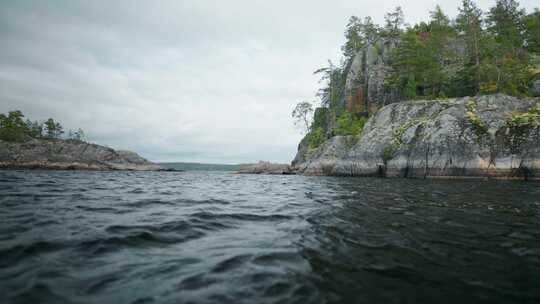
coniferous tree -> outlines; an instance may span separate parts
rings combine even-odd
[[[8,115],[0,114],[0,140],[9,141],[23,141],[28,135],[28,128],[26,123],[23,118],[25,118],[21,111],[15,110],[17,111],[9,111]]]
[[[465,52],[464,65],[461,70],[459,76],[462,81],[458,84],[461,88],[464,88],[464,95],[472,95],[479,92],[480,76],[481,52],[483,35],[482,22],[482,12],[472,0],[463,0],[462,5],[459,9],[459,13],[456,19],[456,24],[457,30],[461,32],[465,42]]]
[[[398,38],[402,31],[402,27],[404,24],[404,14],[402,8],[399,6],[394,9],[394,11],[386,14],[385,19],[385,24],[383,32],[383,36],[390,38]]]
[[[524,10],[519,8],[519,4],[514,0],[497,0],[496,5],[490,9],[487,19],[489,32],[492,36],[491,59],[488,63],[488,68],[491,64],[490,70],[496,73],[485,75],[490,82],[495,84],[496,91],[514,95],[518,95],[528,91],[528,82],[530,77],[529,66],[529,54],[524,50],[525,42],[525,26],[523,22],[525,14]]]
[[[363,26],[362,22],[360,18],[356,16],[351,16],[348,23],[346,27],[345,33],[346,43],[342,46],[342,50],[345,57],[351,59],[355,56],[358,51],[365,45],[366,41],[362,34],[362,30]]]
[[[46,137],[50,139],[59,139],[63,133],[64,133],[63,128],[60,123],[54,121],[54,119],[50,118],[43,124],[45,125],[46,133]]]
[[[525,31],[524,36],[526,45],[526,49],[530,52],[540,54],[540,11],[537,7],[534,12],[524,17],[524,21]]]

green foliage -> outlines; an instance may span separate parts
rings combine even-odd
[[[75,131],[71,130],[69,130],[68,137],[69,139],[77,141],[86,141],[86,136],[84,132],[81,128],[80,128]]]
[[[24,141],[27,137],[29,133],[29,129],[25,121],[23,120],[24,116],[21,111],[15,110],[17,111],[9,111],[8,115],[0,114],[0,139],[5,141],[14,142]]]
[[[478,116],[477,112],[477,108],[476,101],[472,100],[473,101],[469,101],[466,105],[467,110],[465,114],[465,116],[470,123],[471,123],[475,130],[479,138],[487,134],[488,129],[484,121]]]
[[[312,123],[310,129],[314,129],[321,128],[326,132],[328,129],[328,120],[329,108],[320,107],[315,110],[315,111]]]
[[[346,69],[343,67],[336,67],[329,59],[328,63],[328,67],[318,69],[313,74],[322,74],[320,82],[325,82],[326,84],[324,87],[320,89],[317,95],[321,100],[321,102],[324,107],[335,108],[343,95],[345,85],[346,77]]]
[[[540,53],[540,12],[537,8],[533,13],[529,15],[524,17],[525,33],[524,33],[526,44],[526,49],[530,52]]]
[[[393,129],[393,134],[392,143],[396,148],[402,145],[403,145],[403,140],[402,138],[406,131],[411,128],[411,127],[420,125],[425,126],[429,121],[429,117],[425,116],[424,116],[417,118],[408,120],[407,122],[397,128]]]
[[[416,97],[416,93],[417,85],[414,75],[413,75],[409,77],[408,76],[406,84],[404,88],[404,96],[408,99],[413,99]]]
[[[512,113],[510,117],[506,120],[506,124],[509,128],[513,129],[520,128],[524,128],[539,127],[538,120],[540,116],[540,102],[534,107],[525,112],[518,112]]]
[[[337,127],[334,131],[335,134],[341,136],[357,135],[360,134],[368,118],[363,117],[357,118],[352,114],[348,112],[344,112],[337,118]]]
[[[523,34],[525,29],[525,24],[523,23],[525,14],[524,10],[519,8],[519,3],[514,0],[497,0],[495,6],[490,9],[487,19],[487,22],[489,26],[488,30],[494,35],[496,41],[500,47],[506,50],[511,49],[517,49],[522,47],[524,42],[524,38]]]
[[[37,121],[32,121],[28,119],[26,122],[27,127],[28,131],[28,135],[33,138],[41,138],[43,135],[44,128],[43,124]]]
[[[293,110],[291,115],[294,120],[294,124],[299,127],[303,129],[303,131],[307,132],[309,131],[310,123],[310,119],[311,115],[313,112],[312,104],[308,102],[304,101],[299,103],[298,103]]]
[[[60,123],[54,121],[54,119],[50,118],[43,124],[45,125],[46,135],[45,137],[49,139],[59,139],[63,133],[64,133],[63,128]]]
[[[365,18],[363,22],[359,17],[355,16],[351,16],[345,30],[345,37],[346,41],[342,48],[343,54],[348,60],[352,60],[352,59],[360,49],[368,43],[370,43],[377,39],[381,30],[373,21],[369,16]]]
[[[443,96],[454,97],[480,94],[489,94],[499,92],[517,96],[527,95],[534,75],[538,73],[538,69],[531,60],[531,53],[538,52],[538,44],[540,32],[540,11],[527,16],[515,0],[498,0],[494,7],[490,9],[486,19],[482,19],[482,12],[472,0],[463,0],[457,19],[453,23],[438,6],[431,13],[429,23],[420,23],[408,28],[400,36],[400,45],[394,50],[390,65],[390,72],[387,76],[386,85],[400,90],[403,96],[409,99],[415,98],[415,95],[435,98]],[[464,52],[459,50],[461,45],[465,47]]]
[[[386,14],[385,17],[385,25],[382,31],[382,36],[390,38],[397,38],[402,32],[401,28],[404,24],[404,14],[402,8],[399,6],[394,9],[394,11]]]
[[[508,129],[507,144],[509,144],[512,153],[518,153],[521,151],[522,145],[526,140],[526,139],[533,130],[538,130],[540,127],[540,103],[537,103],[535,107],[530,108],[527,112],[515,112],[511,114],[506,121],[506,126]]]
[[[397,148],[393,145],[388,145],[383,149],[382,156],[384,163],[386,163],[393,158]]]
[[[314,149],[318,148],[321,144],[325,142],[326,140],[325,130],[319,127],[311,131],[308,135],[308,146],[310,149]]]
[[[63,133],[64,133],[62,125],[51,118],[44,122],[32,121],[28,119],[25,122],[24,117],[21,111],[15,110],[17,111],[11,111],[7,114],[0,114],[0,140],[11,142],[22,142],[33,138],[42,139],[57,139],[61,138]],[[70,131],[70,139],[85,141],[86,137],[83,130],[79,128],[77,131]]]

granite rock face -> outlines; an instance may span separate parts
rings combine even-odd
[[[110,148],[94,144],[73,140],[42,140],[35,139],[20,143],[13,143],[0,141],[0,168],[31,169],[85,170],[122,170],[153,171],[162,170],[160,166],[145,159],[133,152],[127,151],[116,151]]]
[[[364,46],[354,57],[348,69],[345,85],[345,99],[342,104],[349,112],[358,113],[366,113],[371,112],[387,104],[400,101],[401,97],[398,91],[393,89],[388,89],[384,87],[385,79],[392,50],[400,44],[398,39],[381,38]]]
[[[370,118],[359,136],[333,137],[316,149],[309,149],[307,139],[301,142],[298,153],[293,162],[294,170],[300,173],[315,175],[337,175],[403,177],[485,177],[505,178],[540,179],[540,100],[536,98],[521,99],[498,94],[496,95],[427,101],[413,101],[390,104],[380,109]]]

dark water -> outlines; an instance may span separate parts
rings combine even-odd
[[[222,172],[153,172],[146,173],[112,172],[30,172],[0,171],[0,303],[355,303],[540,303],[540,186],[536,183],[480,181],[429,181],[417,180],[235,175]]]

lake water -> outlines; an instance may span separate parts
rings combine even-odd
[[[532,182],[471,181],[236,175],[225,172],[88,172],[0,171],[0,295],[2,303],[395,303],[540,303],[540,184]]]

